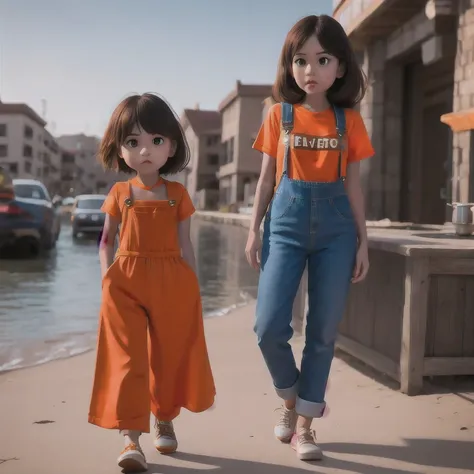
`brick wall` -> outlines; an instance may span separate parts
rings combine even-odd
[[[453,112],[458,112],[474,107],[474,0],[459,0],[459,10],[458,43],[455,66],[455,80],[453,104]],[[453,201],[474,201],[474,169],[470,169],[474,160],[474,130],[455,133],[453,137]]]

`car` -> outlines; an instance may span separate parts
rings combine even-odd
[[[100,234],[103,228],[105,218],[105,214],[101,209],[102,206],[107,196],[102,194],[84,194],[76,197],[71,213],[72,231],[73,238],[77,238],[79,234],[86,234],[90,233],[95,234]]]
[[[46,188],[40,181],[31,179],[12,179],[4,169],[0,169],[0,248],[15,247],[22,251],[36,255],[42,250],[50,250],[55,247],[60,231],[61,226],[59,213],[53,204]]]

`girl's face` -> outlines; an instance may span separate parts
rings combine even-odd
[[[316,35],[312,35],[295,55],[293,59],[292,68],[292,74],[298,86],[308,95],[325,93],[333,84],[336,78],[341,78],[344,73],[344,69],[337,58],[324,51],[317,38]]]
[[[176,151],[176,146],[175,142],[166,137],[159,135],[149,134],[135,126],[130,135],[126,137],[125,141],[121,146],[121,156],[129,167],[139,173],[147,174],[158,171]]]

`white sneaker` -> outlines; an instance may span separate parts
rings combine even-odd
[[[146,459],[140,447],[133,443],[131,443],[124,448],[124,449],[117,460],[118,466],[122,468],[124,473],[128,473],[143,472],[148,470]]]
[[[284,405],[281,409],[280,419],[274,428],[274,434],[276,438],[280,441],[284,443],[289,443],[294,435],[296,426],[297,416],[295,409],[289,410]]]
[[[169,422],[156,420],[155,423],[155,434],[154,445],[157,450],[162,454],[171,454],[177,451],[178,444],[176,436],[174,430],[173,423]]]
[[[321,460],[323,456],[322,451],[315,441],[315,437],[314,433],[310,429],[300,428],[293,436],[291,442],[291,446],[297,452],[297,456],[300,460],[311,461]]]

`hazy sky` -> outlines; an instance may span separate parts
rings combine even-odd
[[[273,83],[278,57],[285,35],[294,22],[307,14],[331,13],[332,0],[97,0],[0,0],[0,99],[5,102],[25,102],[42,115],[42,100],[47,101],[46,116],[50,129],[54,134],[75,133],[102,134],[112,109],[129,93],[157,92],[163,95],[178,113],[199,103],[201,108],[214,108],[233,88],[238,78],[244,83]]]

